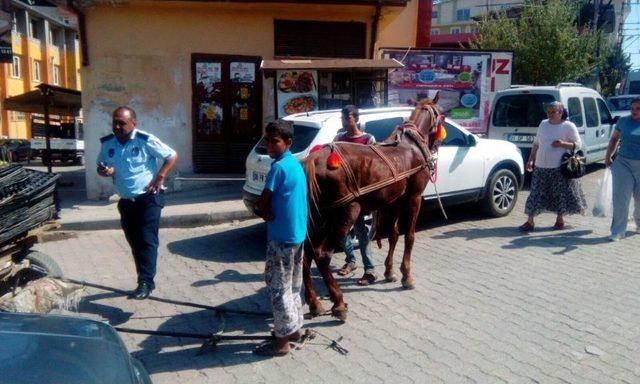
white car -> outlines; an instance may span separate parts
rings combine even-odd
[[[445,123],[447,135],[438,151],[438,165],[436,186],[444,205],[472,202],[481,203],[489,215],[497,217],[509,214],[517,201],[518,192],[523,183],[524,171],[522,156],[519,149],[512,143],[501,140],[493,140],[480,138],[447,119]],[[341,117],[340,110],[330,110],[289,115],[285,119],[294,123],[294,136],[291,151],[298,159],[304,159],[314,146],[331,142],[341,127]],[[243,189],[243,200],[248,209],[253,212],[254,203],[262,192],[272,160],[267,153],[262,139],[251,151],[246,161],[246,179]],[[413,108],[405,107],[361,110],[359,121],[365,131],[374,135],[377,141],[382,141],[400,124],[408,118]],[[430,181],[423,194],[425,206],[437,205],[435,186]]]
[[[612,96],[607,98],[607,103],[613,117],[621,117],[625,116],[630,115],[631,103],[634,99],[640,98],[640,95],[636,94],[632,94],[628,95],[624,95]]]

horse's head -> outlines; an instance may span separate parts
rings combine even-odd
[[[444,115],[440,113],[438,106],[436,104],[438,100],[438,94],[432,99],[423,99],[415,103],[415,108],[409,117],[408,122],[423,138],[427,142],[429,149],[432,149],[437,140],[435,138],[439,125],[444,123]]]

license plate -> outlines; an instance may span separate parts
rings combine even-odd
[[[265,175],[266,174],[254,171],[252,173],[252,179],[253,181],[264,182],[265,180]]]
[[[534,136],[532,135],[510,135],[510,139],[509,140],[513,142],[519,142],[532,143],[534,140]]]

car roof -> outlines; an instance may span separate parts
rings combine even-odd
[[[285,117],[284,120],[304,123],[321,124],[330,119],[340,119],[341,115],[341,109],[334,109],[328,110],[306,112],[294,114]],[[359,116],[362,117],[369,115],[385,113],[402,112],[412,111],[414,107],[384,107],[382,108],[359,109]]]
[[[498,91],[497,93],[504,94],[518,94],[529,93],[537,91],[541,91],[549,93],[561,93],[570,92],[573,90],[580,92],[586,92],[600,95],[596,90],[582,85],[577,85],[577,83],[561,83],[556,86],[540,86],[518,85],[512,86],[508,89]]]
[[[606,99],[608,100],[614,99],[631,98],[640,98],[640,94],[624,94],[626,95],[621,95],[611,96]]]
[[[43,382],[41,378],[47,378],[46,382],[74,383],[93,382],[92,377],[101,377],[105,382],[130,383],[134,382],[130,356],[121,340],[113,328],[105,323],[78,317],[43,314],[17,313],[0,313],[0,336],[5,347],[0,348],[0,369],[6,382]],[[1,362],[12,362],[9,366]]]

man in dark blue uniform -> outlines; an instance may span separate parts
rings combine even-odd
[[[120,197],[118,207],[121,217],[121,224],[133,254],[138,278],[138,286],[130,297],[141,300],[146,299],[155,287],[154,280],[156,272],[159,224],[161,211],[164,206],[163,183],[167,175],[173,167],[178,157],[176,152],[153,135],[136,129],[136,114],[132,108],[124,106],[116,109],[113,113],[112,128],[113,134],[101,138],[102,147],[98,157],[98,174],[105,177],[112,177],[116,190]],[[163,162],[158,170],[158,160]]]

